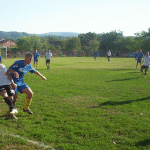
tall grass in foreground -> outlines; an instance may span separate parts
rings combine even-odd
[[[0,110],[0,147],[3,149],[47,149],[34,144],[28,143],[27,139],[44,143],[58,149],[65,150],[71,150],[69,149],[79,150],[83,149],[90,150],[118,150],[122,149],[129,150],[150,149],[150,92],[149,88],[150,80],[150,71],[145,79],[139,71],[140,66],[136,71],[135,67],[136,61],[132,58],[112,58],[109,63],[106,58],[97,58],[96,63],[92,57],[87,58],[79,57],[64,57],[62,58],[53,58],[51,61],[51,66],[50,70],[46,69],[45,61],[42,57],[39,62],[38,70],[47,77],[47,81],[44,81],[37,76],[29,73],[25,76],[24,80],[30,87],[34,93],[31,109],[34,113],[32,116],[22,112],[25,96],[24,94],[19,94],[19,99],[15,106],[19,109],[18,120],[5,120],[5,115],[7,111],[7,105],[1,101]],[[17,59],[10,59],[2,61],[8,67]],[[13,138],[11,134],[19,135],[25,139]]]

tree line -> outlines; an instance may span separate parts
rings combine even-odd
[[[22,51],[26,51],[35,50],[37,49],[38,51],[51,49],[53,51],[58,51],[60,52],[64,50],[66,51],[66,54],[68,54],[72,51],[76,50],[78,52],[78,56],[81,56],[81,52],[84,52],[85,57],[86,56],[93,56],[93,51],[98,51],[98,52],[100,56],[104,56],[106,54],[107,50],[111,50],[114,53],[129,53],[137,51],[142,48],[143,52],[149,51],[150,45],[150,33],[148,32],[143,31],[139,33],[135,33],[135,37],[125,37],[123,36],[123,32],[119,31],[111,31],[111,32],[99,34],[88,32],[90,33],[83,34],[79,34],[78,37],[61,38],[61,39],[55,36],[39,37],[36,35],[34,35],[27,37],[26,36],[18,38],[16,42],[17,46],[11,50]]]

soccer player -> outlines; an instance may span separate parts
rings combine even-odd
[[[107,53],[108,63],[110,61],[111,53],[110,49]]]
[[[9,113],[7,113],[7,117],[10,119],[17,119],[17,118],[14,114],[19,112],[15,109],[15,108],[12,101],[13,101],[13,96],[15,91],[13,90],[12,85],[15,89],[17,86],[12,79],[10,75],[8,77],[6,76],[7,68],[4,66],[6,65],[0,64],[0,94],[3,98],[5,102],[9,107]]]
[[[2,63],[2,56],[0,54],[0,63]]]
[[[98,55],[98,53],[95,49],[94,54],[94,56],[95,62]]]
[[[24,102],[23,112],[26,112],[30,114],[34,113],[29,109],[29,107],[30,106],[32,99],[33,93],[29,86],[25,83],[24,83],[23,79],[24,75],[28,73],[28,72],[33,73],[34,73],[39,76],[44,80],[47,80],[46,77],[45,77],[32,67],[31,63],[33,58],[33,57],[32,53],[27,53],[24,60],[19,60],[15,62],[14,63],[14,64],[9,67],[8,72],[12,77],[12,78],[17,85],[17,88],[13,89],[15,90],[15,94],[14,105],[18,98],[18,90],[21,93],[25,93],[27,96]]]
[[[51,68],[50,67],[50,60],[52,56],[52,54],[50,50],[48,50],[45,55],[46,63],[47,69]]]
[[[33,55],[34,57],[34,68],[36,63],[36,68],[37,70],[38,60],[40,57],[39,53],[37,51],[37,49]]]
[[[144,58],[143,63],[144,61],[143,67],[142,65],[140,70],[142,73],[143,75],[144,73],[146,78],[147,73],[150,63],[150,59],[149,52],[147,52],[146,56]],[[145,69],[145,72],[142,71]]]
[[[142,63],[143,53],[141,48],[137,57],[137,61],[136,68],[136,70],[139,62],[141,67],[142,65]]]

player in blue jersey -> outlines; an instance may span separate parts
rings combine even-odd
[[[24,83],[23,79],[24,75],[28,73],[28,72],[33,73],[34,73],[39,76],[44,80],[47,80],[46,77],[45,77],[32,67],[31,63],[33,58],[33,57],[32,53],[27,53],[25,57],[25,60],[19,60],[15,62],[14,63],[14,64],[9,67],[8,72],[12,77],[12,78],[17,85],[17,88],[13,89],[15,90],[15,94],[14,105],[18,98],[18,90],[21,93],[25,93],[27,96],[24,102],[25,103],[23,108],[23,112],[29,112],[27,113],[32,114],[32,112],[29,108],[30,105],[32,100],[33,93],[29,86],[25,83]]]
[[[34,68],[36,63],[36,68],[37,70],[38,60],[40,57],[39,53],[37,51],[37,49],[33,55],[34,57]]]
[[[140,68],[142,65],[142,59],[144,55],[143,54],[142,50],[141,48],[137,57],[137,61],[136,68],[136,70],[139,62],[140,64]]]
[[[95,49],[94,54],[94,56],[95,62],[98,55],[98,53]]]
[[[0,54],[0,63],[2,63],[2,56]]]

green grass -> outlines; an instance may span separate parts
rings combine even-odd
[[[144,78],[139,71],[139,68],[135,70],[136,61],[132,58],[112,58],[109,63],[106,58],[97,58],[96,63],[92,57],[63,57],[61,58],[53,58],[51,61],[51,66],[50,71],[46,69],[45,61],[42,57],[39,62],[38,71],[47,77],[47,81],[44,81],[37,76],[29,73],[24,77],[24,81],[30,86],[34,93],[31,109],[34,113],[32,116],[22,112],[22,108],[24,104],[25,94],[19,94],[19,98],[16,106],[20,112],[17,114],[18,120],[5,120],[5,115],[7,111],[7,105],[0,100],[0,116],[0,133],[0,146],[4,149],[10,148],[27,149],[52,149],[50,148],[45,148],[27,141],[30,140],[41,142],[56,149],[65,150],[79,150],[83,149],[88,150],[137,150],[141,149],[146,150],[150,149],[150,94],[149,90],[150,78],[149,70],[146,78]],[[17,59],[9,59],[2,62],[8,67]],[[18,135],[23,138],[12,137],[12,135]]]

